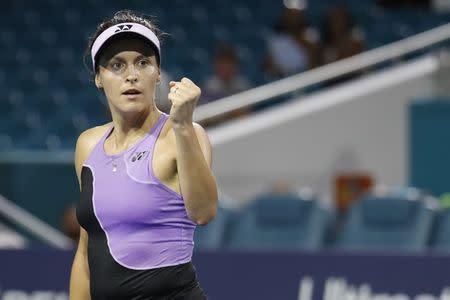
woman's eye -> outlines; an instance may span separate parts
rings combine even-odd
[[[148,60],[140,60],[138,63],[139,66],[147,66],[149,64]]]
[[[122,64],[120,63],[114,63],[111,65],[112,69],[117,70],[119,70],[122,66]]]

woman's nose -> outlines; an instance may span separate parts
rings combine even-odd
[[[130,66],[128,72],[126,79],[127,82],[136,82],[138,80],[138,76],[136,68],[134,66]]]

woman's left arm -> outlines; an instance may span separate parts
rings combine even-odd
[[[193,112],[201,92],[199,88],[189,79],[184,78],[179,82],[170,82],[171,87],[169,95],[172,104],[170,116],[175,137],[177,153],[176,162],[181,191],[189,217],[199,225],[203,225],[209,222],[215,217],[217,210],[217,185],[211,169],[211,163],[212,159],[210,142],[203,128],[199,125],[192,122],[192,118]]]

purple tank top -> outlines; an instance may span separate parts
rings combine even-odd
[[[106,236],[109,250],[115,261],[125,267],[138,270],[177,265],[191,261],[194,243],[193,238],[195,223],[188,218],[183,199],[181,195],[167,187],[154,175],[152,163],[153,153],[156,141],[168,117],[166,114],[161,114],[156,124],[142,139],[128,149],[118,154],[109,155],[104,152],[104,142],[114,128],[110,128],[95,147],[83,165],[91,170],[93,178],[93,193],[92,198],[94,214]]]

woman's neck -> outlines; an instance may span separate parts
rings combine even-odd
[[[126,115],[114,114],[112,115],[114,129],[111,135],[111,139],[112,145],[115,150],[119,150],[128,148],[129,146],[133,144],[143,136],[149,132],[151,128],[155,125],[161,113],[154,105],[147,110],[134,115]]]

